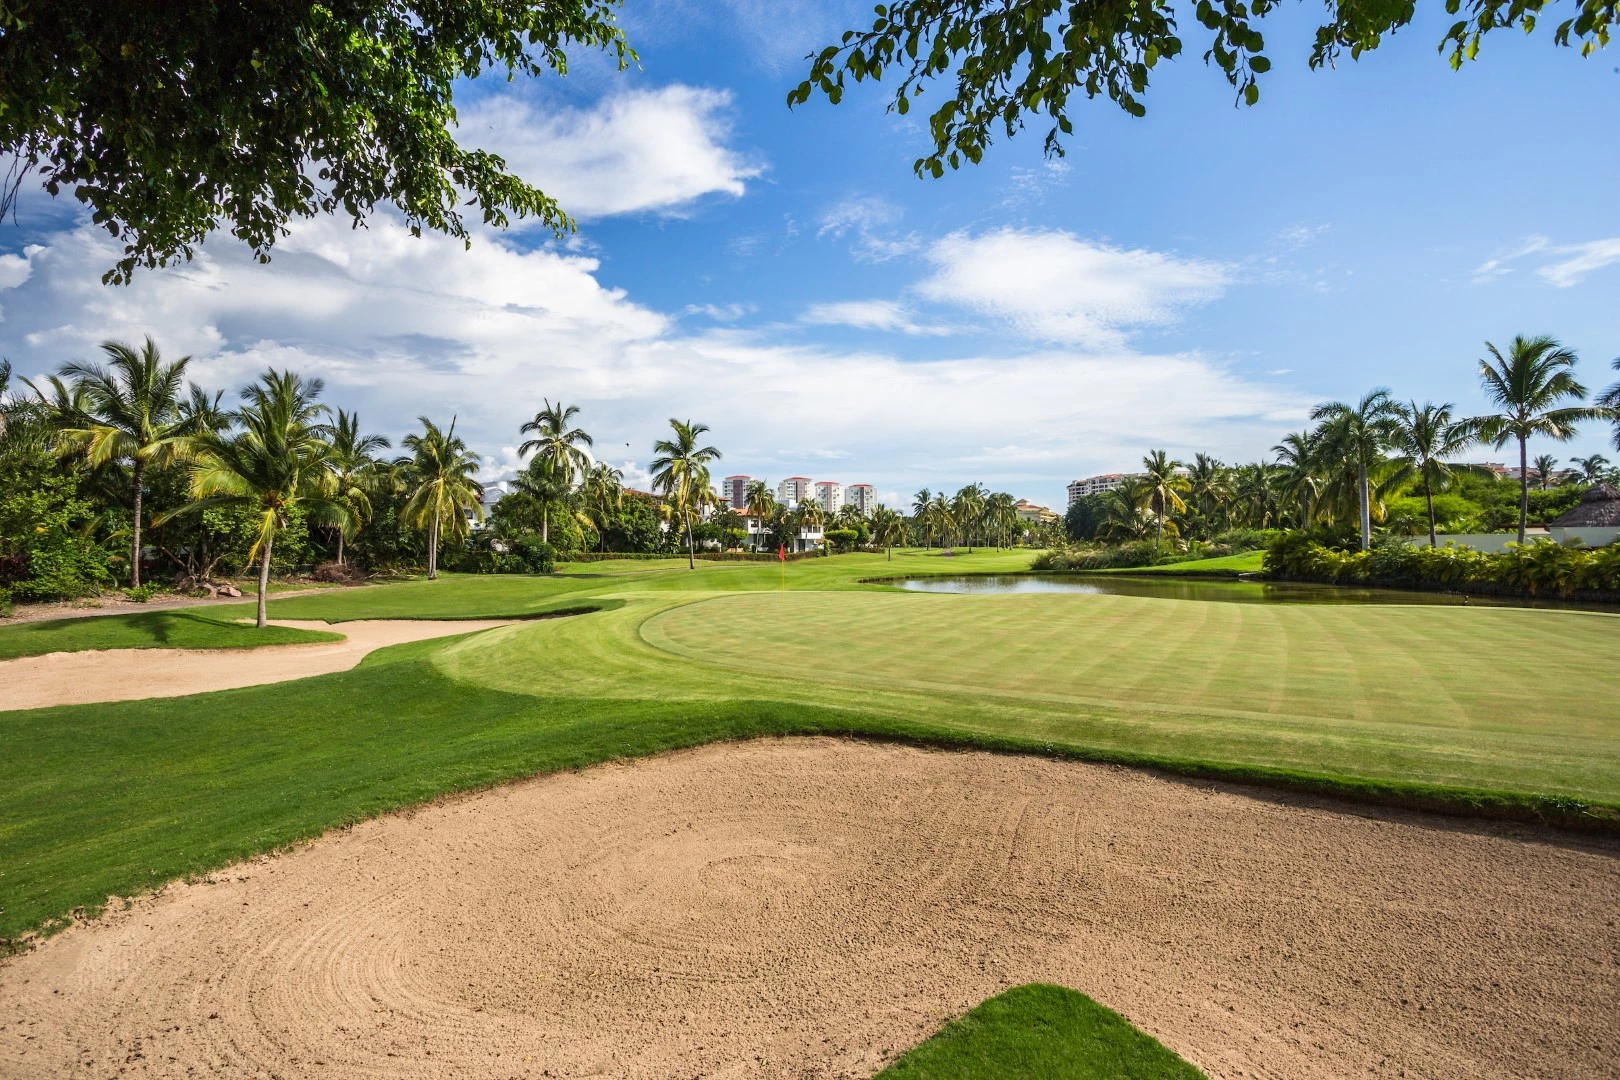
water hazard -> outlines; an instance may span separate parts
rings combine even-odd
[[[908,591],[967,594],[1073,593],[1099,595],[1121,595],[1212,602],[1261,603],[1456,605],[1560,607],[1585,607],[1589,606],[1526,599],[1468,596],[1456,593],[1412,591],[1299,583],[1273,583],[1258,581],[1088,574],[1078,575],[1009,574],[912,578],[883,582]]]

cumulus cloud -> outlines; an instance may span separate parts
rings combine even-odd
[[[760,175],[764,168],[729,146],[731,93],[677,84],[650,91],[632,91],[613,96],[588,109],[549,109],[509,94],[487,98],[462,111],[458,135],[463,142],[500,154],[513,171],[557,199],[566,211],[584,220],[647,210],[674,214],[706,195],[743,196],[747,181]]]
[[[30,376],[93,353],[98,341],[153,334],[168,355],[195,354],[194,377],[213,388],[237,388],[271,365],[325,377],[330,402],[359,409],[367,426],[398,438],[424,413],[445,422],[452,414],[495,478],[511,474],[517,428],[546,396],[580,405],[601,457],[642,477],[649,447],[674,415],[710,423],[730,470],[769,478],[814,471],[899,488],[980,480],[1049,503],[1072,476],[1124,466],[1151,443],[1178,451],[1186,442],[1237,457],[1273,442],[1279,417],[1299,418],[1310,404],[1282,388],[1255,383],[1196,353],[1155,355],[1118,347],[1020,351],[1000,341],[980,354],[918,362],[878,350],[850,350],[800,341],[802,332],[693,326],[599,283],[594,258],[548,248],[521,250],[509,238],[480,233],[469,251],[443,237],[412,238],[397,218],[381,213],[365,231],[328,218],[299,223],[267,267],[225,242],[187,266],[139,275],[131,287],[104,288],[98,276],[117,254],[104,234],[82,225],[25,254],[0,287],[9,318],[0,325],[0,350]],[[905,310],[878,305],[841,312],[904,328]]]
[[[939,302],[955,304],[991,316],[1036,339],[1091,347],[1119,347],[1129,329],[1171,322],[1188,306],[1221,296],[1233,277],[1227,264],[1139,249],[1125,249],[1084,240],[1066,232],[1007,228],[982,234],[954,233],[933,243],[926,252],[935,272],[917,287],[921,295]]]

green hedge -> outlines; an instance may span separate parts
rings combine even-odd
[[[1449,545],[1439,547],[1394,545],[1355,553],[1330,547],[1301,532],[1285,534],[1268,546],[1262,567],[1267,578],[1346,584],[1373,585],[1515,595],[1620,600],[1620,542],[1596,549],[1543,541],[1511,546],[1502,553],[1490,553]]]

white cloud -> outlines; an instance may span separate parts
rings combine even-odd
[[[842,241],[847,235],[852,237],[851,253],[858,261],[882,262],[917,251],[923,242],[915,233],[899,234],[895,228],[904,214],[900,208],[879,197],[851,197],[831,206],[822,213],[818,221],[817,237]]]
[[[1506,265],[1529,255],[1546,250],[1551,243],[1545,236],[1532,236],[1517,248],[1498,255],[1486,261],[1474,270],[1474,280],[1478,283],[1489,281],[1512,272],[1513,267]]]
[[[717,322],[734,322],[755,311],[754,305],[735,303],[720,305],[708,303],[706,304],[688,304],[683,311],[688,315],[703,315]]]
[[[1097,347],[1119,347],[1127,329],[1173,321],[1184,307],[1219,297],[1231,280],[1232,270],[1224,264],[1139,249],[1127,250],[1084,240],[1064,231],[1004,229],[976,236],[960,231],[933,243],[926,254],[936,271],[917,288],[931,300],[960,305],[996,318],[1035,339]]]
[[[226,241],[185,267],[140,274],[128,288],[103,287],[98,276],[119,252],[105,235],[86,224],[27,254],[27,278],[5,292],[10,318],[0,325],[0,350],[30,376],[93,353],[98,341],[154,334],[167,355],[194,353],[194,377],[212,387],[235,389],[272,364],[325,378],[331,403],[359,409],[367,426],[398,438],[423,414],[457,423],[496,479],[516,468],[516,430],[546,396],[580,405],[600,456],[640,478],[651,443],[674,415],[708,422],[726,455],[724,469],[772,478],[810,471],[899,489],[979,480],[1045,502],[1060,498],[1064,480],[1135,461],[1149,444],[1249,457],[1275,441],[1280,417],[1296,423],[1310,404],[1285,389],[1251,381],[1196,353],[1156,356],[1119,346],[1027,352],[998,343],[983,354],[917,362],[879,351],[854,351],[798,342],[803,330],[751,332],[721,327],[695,330],[597,281],[595,259],[549,249],[518,251],[509,240],[480,232],[470,250],[444,237],[412,238],[395,217],[379,213],[365,231],[330,218],[299,223],[267,267]],[[899,306],[866,308],[871,318],[910,319]]]
[[[885,300],[858,300],[813,304],[801,318],[801,322],[810,325],[836,325],[862,329],[901,332],[914,335],[937,335],[951,333],[950,327],[918,324],[908,309],[896,302]]]
[[[1590,274],[1620,261],[1620,236],[1550,249],[1553,253],[1564,257],[1558,261],[1539,268],[1537,274],[1555,286],[1565,288],[1575,285]]]
[[[764,168],[726,145],[731,135],[729,92],[676,84],[653,91],[630,91],[607,99],[590,109],[546,109],[510,95],[493,96],[462,110],[458,134],[463,142],[500,154],[513,171],[557,199],[566,212],[585,219],[642,211],[677,212],[705,195],[743,196],[747,181],[760,175]]]

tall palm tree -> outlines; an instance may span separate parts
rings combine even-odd
[[[1607,411],[1607,419],[1613,423],[1612,444],[1615,450],[1620,451],[1620,382],[1617,382],[1604,390],[1596,399],[1597,406]],[[1620,371],[1620,358],[1615,358],[1611,365],[1616,371]]]
[[[927,522],[930,508],[933,502],[933,494],[928,488],[924,488],[915,493],[912,504],[912,515],[914,521],[923,532],[924,546],[932,546],[933,533]]]
[[[572,488],[577,478],[583,477],[591,462],[590,456],[581,448],[593,445],[592,437],[581,428],[569,426],[573,417],[581,410],[576,406],[566,406],[560,401],[554,405],[544,398],[544,406],[532,419],[521,426],[520,433],[536,436],[519,445],[519,456],[525,456],[532,451],[536,453],[536,460],[546,462],[551,469],[560,475],[564,484]]]
[[[1232,496],[1232,474],[1222,461],[1199,451],[1190,467],[1187,478],[1187,491],[1200,515],[1207,521],[1212,521],[1228,509]]]
[[[1572,463],[1580,469],[1582,482],[1593,483],[1603,479],[1609,469],[1609,460],[1604,456],[1597,453],[1588,457],[1572,459]]]
[[[339,496],[351,509],[349,528],[337,530],[338,543],[335,561],[344,566],[344,545],[346,537],[371,519],[373,511],[370,496],[378,490],[380,475],[376,452],[392,447],[390,441],[380,434],[361,434],[358,414],[339,408],[335,420],[325,430],[331,446],[331,463],[338,487]]]
[[[974,535],[982,529],[987,492],[981,484],[975,483],[963,487],[951,500],[951,516],[959,531],[960,537],[971,555],[973,548]]]
[[[897,544],[904,544],[906,535],[905,522],[902,515],[890,508],[881,504],[874,509],[871,522],[873,543],[882,546],[886,549],[888,561],[892,561],[892,548]]]
[[[527,468],[514,478],[513,485],[516,492],[532,501],[541,511],[542,542],[549,545],[549,523],[555,511],[570,509],[573,493],[568,483],[564,468],[553,464],[550,460],[538,456],[531,460]]]
[[[605,533],[623,508],[623,472],[605,463],[597,463],[586,472],[581,487],[583,511],[598,534],[600,550],[605,552]]]
[[[1249,526],[1264,529],[1281,517],[1282,487],[1288,474],[1284,468],[1260,461],[1235,467],[1233,474],[1233,501],[1243,521]],[[1301,523],[1308,525],[1310,521],[1310,508],[1308,502]]]
[[[1520,483],[1519,543],[1525,543],[1528,512],[1527,442],[1537,436],[1561,442],[1574,437],[1577,422],[1587,419],[1609,419],[1608,409],[1560,404],[1567,401],[1581,401],[1587,390],[1572,374],[1578,356],[1547,335],[1530,338],[1516,335],[1504,356],[1493,343],[1485,343],[1491,358],[1479,360],[1479,373],[1486,398],[1500,411],[1473,421],[1481,438],[1499,447],[1514,439],[1519,445]]]
[[[776,500],[773,492],[764,479],[755,479],[749,481],[744,490],[744,508],[746,515],[757,520],[758,530],[755,535],[756,539],[763,536],[765,525],[771,518],[776,508]]]
[[[1018,525],[1016,501],[1012,494],[1004,492],[1000,492],[991,495],[986,499],[984,513],[985,522],[995,540],[998,549],[1011,546],[1011,538]]]
[[[1447,461],[1478,441],[1473,425],[1456,420],[1452,403],[1419,405],[1415,400],[1396,407],[1393,446],[1404,473],[1417,478],[1424,493],[1431,547],[1437,547],[1436,520],[1433,499],[1434,492],[1449,485],[1457,473],[1470,467],[1451,464]]]
[[[1372,504],[1369,477],[1375,466],[1383,460],[1383,451],[1395,437],[1395,405],[1386,388],[1376,388],[1353,405],[1340,402],[1323,403],[1312,411],[1311,418],[1320,422],[1324,455],[1340,464],[1354,479],[1357,506],[1359,511],[1361,551],[1370,548]]]
[[[290,372],[271,370],[241,392],[246,404],[235,414],[238,431],[206,431],[187,438],[192,502],[160,517],[159,524],[177,515],[217,507],[242,508],[257,514],[258,524],[249,559],[258,558],[257,627],[266,627],[267,587],[275,537],[298,508],[310,522],[347,529],[353,513],[339,492],[330,443],[326,441],[325,406],[317,402],[324,385],[319,379],[307,380]]]
[[[129,467],[132,493],[131,587],[139,587],[145,481],[149,469],[182,460],[190,436],[198,432],[198,418],[182,410],[185,372],[190,356],[165,364],[154,341],[149,336],[141,350],[112,340],[102,344],[108,366],[76,362],[63,368],[62,375],[71,380],[82,410],[66,418],[56,437],[56,449],[64,455],[82,455],[93,469],[113,464]]]
[[[1269,474],[1261,479],[1275,480],[1275,487],[1281,497],[1300,507],[1299,522],[1304,528],[1314,524],[1319,515],[1319,500],[1325,484],[1320,473],[1321,455],[1314,432],[1291,433],[1273,447],[1280,473],[1273,478],[1262,465],[1262,470]],[[1254,478],[1252,473],[1249,478],[1251,485]]]
[[[813,495],[810,495],[800,501],[794,513],[794,519],[797,529],[806,533],[817,531],[823,526],[826,516],[825,509],[820,500]]]
[[[1158,525],[1157,521],[1147,509],[1153,497],[1153,489],[1142,476],[1128,476],[1116,487],[1104,494],[1102,532],[1111,539],[1126,540],[1139,540],[1145,538],[1151,525]]]
[[[699,446],[701,436],[711,430],[704,424],[670,418],[674,438],[656,440],[653,449],[655,457],[651,464],[654,489],[665,495],[685,529],[689,559],[689,569],[695,569],[695,549],[692,531],[692,518],[710,492],[709,464],[722,458],[721,452],[713,446]]]
[[[1150,504],[1156,518],[1156,546],[1162,546],[1165,519],[1169,512],[1185,510],[1186,505],[1182,495],[1187,489],[1187,480],[1177,471],[1183,467],[1181,462],[1169,459],[1165,450],[1152,450],[1143,459],[1143,477],[1149,489]]]
[[[408,526],[427,529],[429,536],[428,580],[436,580],[441,537],[447,533],[454,539],[465,538],[469,527],[467,512],[481,522],[483,487],[472,478],[480,468],[479,459],[455,433],[455,417],[447,430],[441,431],[427,416],[420,416],[423,432],[406,435],[400,446],[411,454],[408,463],[410,492],[400,510],[400,519]]]
[[[931,535],[938,540],[942,548],[947,542],[957,524],[954,517],[951,502],[941,492],[931,498],[924,510],[922,519]]]

